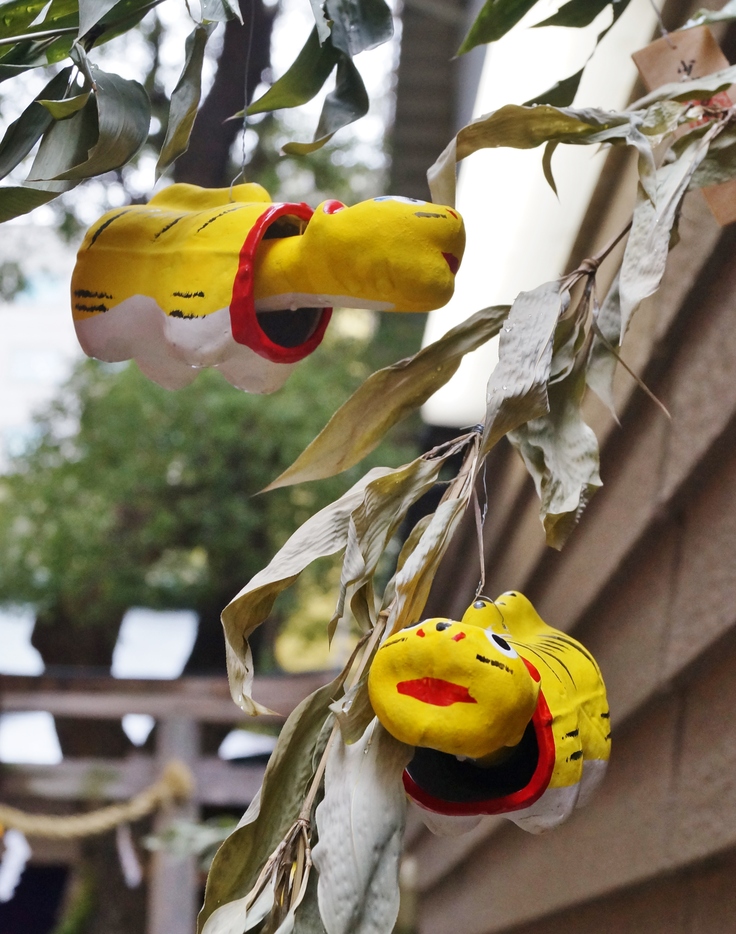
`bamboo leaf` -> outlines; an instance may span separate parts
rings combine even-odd
[[[325,780],[325,794],[315,813],[319,840],[313,851],[314,862],[319,872],[318,893],[320,911],[327,934],[385,934],[393,929],[399,906],[398,871],[406,808],[406,801],[401,776],[414,750],[394,739],[376,720],[372,725],[354,745],[335,743],[329,752]]]
[[[619,274],[617,274],[606,297],[595,317],[595,325],[599,332],[594,335],[588,360],[586,378],[587,384],[609,410],[614,418],[618,421],[614,403],[613,386],[617,360],[610,348],[616,346],[619,341],[621,332],[621,315],[619,285]]]
[[[350,57],[375,47],[389,40],[393,34],[393,20],[391,12],[384,0],[325,0],[325,10],[327,18],[332,21],[331,35],[333,46]]]
[[[535,25],[536,27],[554,26],[582,28],[592,23],[595,19],[609,4],[612,0],[568,0],[556,13]]]
[[[546,91],[539,95],[525,102],[523,106],[530,106],[546,104],[558,107],[565,107],[572,104],[579,87],[585,68],[585,66],[574,74],[556,83]]]
[[[202,16],[205,21],[212,22],[226,22],[232,19],[236,19],[242,24],[243,18],[239,3],[235,0],[202,0]]]
[[[58,73],[45,87],[38,96],[8,128],[0,144],[0,179],[4,177],[17,166],[51,125],[52,117],[48,110],[40,105],[39,100],[47,95],[62,95],[66,88],[72,70],[70,66]]]
[[[736,80],[736,66],[731,66],[721,71],[690,80],[670,83],[656,89],[631,105],[631,110],[644,109],[659,101],[699,101],[705,99],[709,99],[719,91],[728,89]]]
[[[157,177],[183,153],[187,150],[192,129],[201,97],[201,73],[207,41],[214,28],[214,22],[203,25],[197,25],[186,41],[185,65],[171,96],[168,122],[165,140],[160,153],[156,168]]]
[[[253,677],[252,660],[247,642],[248,635],[267,618],[278,595],[295,581],[304,569],[317,558],[334,554],[345,547],[351,513],[363,499],[366,487],[373,481],[392,472],[386,468],[374,468],[339,499],[314,515],[296,531],[266,567],[256,575],[223,610],[222,619],[225,632],[228,669],[231,693],[236,704],[249,713],[258,712],[250,696]]]
[[[510,306],[496,306],[480,311],[410,358],[402,360],[371,375],[331,418],[327,425],[290,467],[265,489],[269,490],[315,479],[322,479],[340,473],[357,463],[374,449],[390,428],[420,406],[456,372],[464,355],[476,349],[497,334]]]
[[[306,791],[314,773],[314,760],[326,718],[330,715],[329,706],[341,690],[339,679],[315,691],[292,712],[281,731],[277,745],[268,762],[261,790],[257,815],[245,823],[245,819],[224,842],[215,856],[207,881],[204,904],[199,918],[198,931],[209,934],[241,934],[243,927],[217,928],[213,914],[228,904],[242,898],[251,890],[264,863],[294,823],[301,809]],[[212,926],[208,929],[206,925],[212,916]],[[238,912],[222,912],[228,916]]]
[[[544,176],[550,187],[556,196],[558,196],[558,192],[552,169],[551,161],[555,150],[560,143],[556,141],[547,143],[545,147],[542,163]]]
[[[294,934],[326,934],[319,911],[318,900],[318,874],[316,868],[312,867],[307,885],[305,896],[295,914]]]
[[[282,147],[284,153],[304,155],[319,149],[331,139],[335,132],[365,115],[369,108],[369,99],[362,77],[349,56],[340,53],[337,69],[335,88],[325,99],[313,142],[305,144],[296,142],[288,143]]]
[[[57,192],[52,192],[19,186],[12,187],[0,187],[0,223],[25,214],[57,197]]]
[[[331,29],[330,22],[325,12],[325,4],[324,0],[310,0],[310,4],[315,20],[316,27],[320,44],[324,43],[330,36]]]
[[[484,434],[481,447],[482,453],[487,453],[503,435],[531,419],[540,417],[548,411],[547,388],[551,367],[554,334],[558,319],[569,303],[569,294],[563,286],[561,280],[554,280],[518,296],[502,329],[499,348],[499,361],[490,378],[487,393],[487,409]]]
[[[695,188],[721,184],[730,181],[736,177],[736,128],[731,124],[710,144],[707,155],[696,169],[690,182],[690,188]]]
[[[353,744],[362,737],[375,716],[370,700],[367,687],[368,671],[366,670],[356,685],[347,692],[344,698],[332,704],[331,709],[335,716],[339,726],[342,740],[347,745]]]
[[[632,316],[642,301],[658,289],[665,269],[671,234],[681,202],[699,165],[707,154],[709,141],[721,127],[714,125],[702,136],[688,139],[678,159],[661,167],[656,173],[654,203],[640,186],[630,232],[623,259],[620,276],[621,326],[619,341],[622,341]]]
[[[95,100],[91,96],[82,109],[65,120],[53,122],[44,135],[31,167],[27,181],[33,187],[52,192],[59,193],[69,190],[79,183],[75,180],[55,180],[71,167],[78,165],[85,160],[98,139],[98,118]]]
[[[79,38],[85,36],[116,4],[118,0],[78,0],[79,12]]]
[[[704,8],[697,11],[681,28],[685,29],[703,25],[709,25],[720,22],[727,22],[736,19],[736,0],[729,0],[720,10],[708,9]]]
[[[585,386],[585,375],[582,367],[579,372],[574,371],[564,380],[549,387],[549,413],[539,418],[532,419],[508,434],[509,440],[520,453],[533,480],[540,500],[540,517],[544,526],[548,545],[559,550],[563,547],[591,498],[600,486],[598,443],[594,433],[583,420],[580,408]]]
[[[138,151],[147,139],[150,120],[150,102],[144,88],[139,82],[125,79],[92,66],[92,73],[95,83],[95,94],[98,122],[98,139],[85,161],[56,176],[60,179],[80,179],[102,174],[126,164]]]
[[[76,113],[83,108],[89,99],[91,92],[88,91],[69,98],[65,98],[57,100],[45,99],[39,99],[38,103],[46,109],[53,119],[58,120],[66,119]]]
[[[252,115],[278,109],[300,106],[313,98],[320,90],[338,62],[339,54],[328,38],[321,44],[316,26],[294,62],[283,76],[277,80],[264,95],[248,107],[248,114]]]
[[[538,0],[487,0],[478,15],[456,54],[461,55],[482,44],[496,41],[506,34],[536,4]]]

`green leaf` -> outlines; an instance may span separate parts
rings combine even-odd
[[[364,498],[366,487],[373,481],[392,472],[386,468],[374,468],[340,498],[315,514],[294,533],[266,567],[253,577],[250,581],[223,610],[222,619],[225,634],[229,682],[234,701],[248,713],[258,712],[251,697],[253,669],[247,638],[269,615],[278,595],[292,584],[306,567],[318,558],[333,554],[345,548],[351,514]]]
[[[316,27],[320,44],[324,43],[329,38],[331,31],[331,26],[324,9],[325,5],[324,0],[310,0],[310,4],[315,19]]]
[[[544,284],[531,291],[522,293],[517,297],[501,332],[499,348],[499,361],[490,378],[487,393],[488,402],[481,450],[485,455],[503,435],[531,419],[544,415],[548,410],[547,385],[550,375],[555,330],[559,318],[569,303],[569,295],[559,279]]]
[[[361,75],[352,61],[347,55],[341,54],[338,62],[335,88],[325,99],[313,142],[305,144],[299,143],[288,143],[282,147],[284,153],[304,155],[321,148],[338,130],[365,115],[368,111],[370,102]]]
[[[39,100],[47,95],[57,95],[64,94],[72,69],[68,67],[55,76],[25,110],[18,119],[9,126],[0,144],[0,179],[4,177],[21,162],[52,123],[51,114],[39,104]]]
[[[0,187],[0,223],[25,214],[37,207],[50,201],[57,197],[57,193],[30,188],[15,186],[13,187]]]
[[[363,51],[371,49],[389,40],[393,34],[393,20],[391,11],[384,0],[326,0],[325,7],[327,18],[332,21],[331,37],[333,46],[351,57]]]
[[[476,18],[458,51],[458,55],[464,54],[480,44],[496,41],[504,35],[536,4],[538,0],[486,0],[485,4]]]
[[[85,106],[70,117],[62,121],[55,121],[44,135],[31,167],[27,182],[40,189],[60,193],[74,188],[78,181],[68,181],[56,180],[62,173],[84,161],[98,138],[98,119],[96,102],[91,96]]]
[[[373,373],[335,413],[322,431],[289,468],[268,486],[268,490],[335,475],[356,464],[374,449],[390,428],[420,406],[453,376],[465,354],[473,351],[497,334],[510,307],[502,304],[480,311],[413,356]]]
[[[95,82],[95,99],[98,119],[98,138],[85,160],[56,175],[55,179],[76,180],[102,174],[125,165],[138,151],[147,139],[150,120],[150,102],[144,88],[139,82],[125,79],[92,66],[92,72]]]
[[[242,11],[237,0],[202,0],[202,16],[204,20],[215,22],[225,22],[232,19],[237,19],[242,25],[243,21]]]
[[[530,420],[508,434],[509,440],[520,453],[533,480],[541,502],[540,515],[545,529],[547,544],[559,550],[563,547],[596,490],[602,486],[599,473],[599,450],[595,434],[583,420],[580,408],[585,387],[585,375],[582,367],[580,372],[573,371],[567,378],[549,388],[549,414]]]
[[[392,930],[398,913],[399,903],[398,871],[406,812],[406,800],[401,777],[413,754],[413,748],[394,739],[375,719],[373,724],[355,744],[334,743],[329,751],[325,779],[325,794],[316,811],[316,821],[319,840],[313,850],[314,863],[319,872],[318,891],[320,913],[330,934],[376,934]]]
[[[116,4],[118,0],[78,0],[79,14],[79,30],[78,37],[81,38],[87,34]]]
[[[68,98],[56,100],[46,99],[39,99],[39,102],[55,120],[61,120],[71,116],[83,108],[89,99],[91,91],[90,91]]]
[[[222,845],[215,856],[207,881],[204,905],[199,917],[198,931],[241,932],[244,915],[240,914],[241,927],[218,927],[216,915],[208,920],[218,909],[245,896],[252,888],[263,865],[297,818],[314,771],[313,760],[326,718],[330,715],[329,706],[341,692],[341,683],[339,679],[313,693],[302,702],[287,719],[267,766],[260,795],[260,805],[256,818],[240,825]]]
[[[172,93],[171,98],[166,136],[156,167],[157,177],[184,152],[187,150],[191,132],[201,97],[201,73],[207,41],[214,28],[214,24],[197,25],[186,41],[186,54],[184,68],[177,84]]]
[[[578,28],[582,28],[592,23],[599,14],[610,4],[612,0],[568,0],[556,13],[539,23],[535,24],[536,27],[555,26]]]
[[[524,106],[532,106],[542,104],[546,104],[558,107],[565,107],[571,105],[574,99],[580,84],[585,68],[585,66],[569,77],[558,82],[546,91],[536,97],[525,102]]]
[[[328,39],[321,46],[316,26],[314,28],[296,59],[284,75],[276,81],[264,95],[248,107],[248,114],[252,115],[274,110],[299,106],[311,100],[323,86],[339,59],[339,54]]]
[[[707,155],[695,171],[690,182],[690,188],[695,188],[721,184],[733,180],[736,176],[736,129],[733,125],[729,125],[711,144]]]
[[[554,152],[559,144],[559,141],[551,141],[545,147],[542,162],[543,173],[545,178],[553,192],[558,196],[558,192],[552,169],[551,162]]]
[[[7,0],[0,5],[0,38],[8,38],[26,33],[30,25],[42,11],[48,0]]]

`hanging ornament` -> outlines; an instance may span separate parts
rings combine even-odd
[[[175,183],[144,204],[109,211],[89,229],[79,251],[71,285],[73,316],[78,339],[87,355],[110,362],[134,359],[149,378],[171,390],[189,384],[202,367],[217,367],[230,383],[248,392],[271,392],[283,385],[292,367],[315,350],[324,336],[333,305],[388,311],[424,312],[440,307],[450,299],[466,241],[461,217],[450,208],[404,198],[382,197],[347,207],[336,200],[324,201],[314,212],[307,204],[272,203],[265,189],[252,183],[216,190]]]
[[[405,791],[429,815],[428,825],[442,833],[470,828],[466,818],[502,814],[530,832],[541,833],[565,821],[576,806],[585,805],[603,778],[610,750],[610,723],[604,683],[599,668],[590,653],[575,639],[545,624],[525,597],[512,591],[494,601],[479,597],[459,621],[430,618],[387,639],[378,651],[370,669],[368,685],[371,702],[378,719],[396,739],[418,748],[404,774]]]

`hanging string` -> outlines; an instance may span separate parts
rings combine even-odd
[[[655,0],[650,0],[650,4],[655,13],[658,22],[658,26],[661,34],[671,48],[676,50],[677,46],[672,41],[669,36],[669,33],[664,24],[661,12]]]
[[[246,146],[246,133],[248,126],[247,122],[249,101],[249,93],[248,86],[255,21],[255,0],[250,0],[249,7],[249,21],[244,74],[244,102],[241,147],[241,164],[239,172],[235,175],[230,184],[230,200],[232,201],[232,190],[236,182],[240,179],[245,180],[245,174],[247,153]]]
[[[482,510],[481,509],[476,485],[473,491],[474,512],[478,544],[478,553],[480,565],[480,577],[475,596],[475,600],[482,593],[485,587],[485,577],[486,573],[485,566],[485,556],[484,537],[483,532],[488,510],[488,498],[486,482],[486,466],[484,462],[481,473],[483,485],[484,504]]]

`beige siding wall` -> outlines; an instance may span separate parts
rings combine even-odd
[[[489,464],[489,512],[485,534],[488,595],[515,588],[526,592],[548,623],[573,632],[595,652],[607,682],[612,713],[613,749],[608,777],[598,798],[563,827],[543,837],[533,837],[500,819],[460,839],[435,838],[412,823],[408,847],[418,860],[422,934],[489,934],[493,932],[595,934],[636,932],[702,934],[736,931],[736,778],[736,460],[736,229],[718,229],[697,194],[686,199],[682,243],[673,251],[665,285],[642,309],[625,352],[672,414],[671,422],[622,375],[619,380],[620,428],[594,403],[589,414],[603,442],[602,471],[604,484],[566,549],[560,555],[544,548],[535,493],[516,456],[507,446]],[[479,577],[474,525],[467,523],[436,582],[427,614],[458,616],[472,598]],[[600,217],[601,236],[613,221]]]

